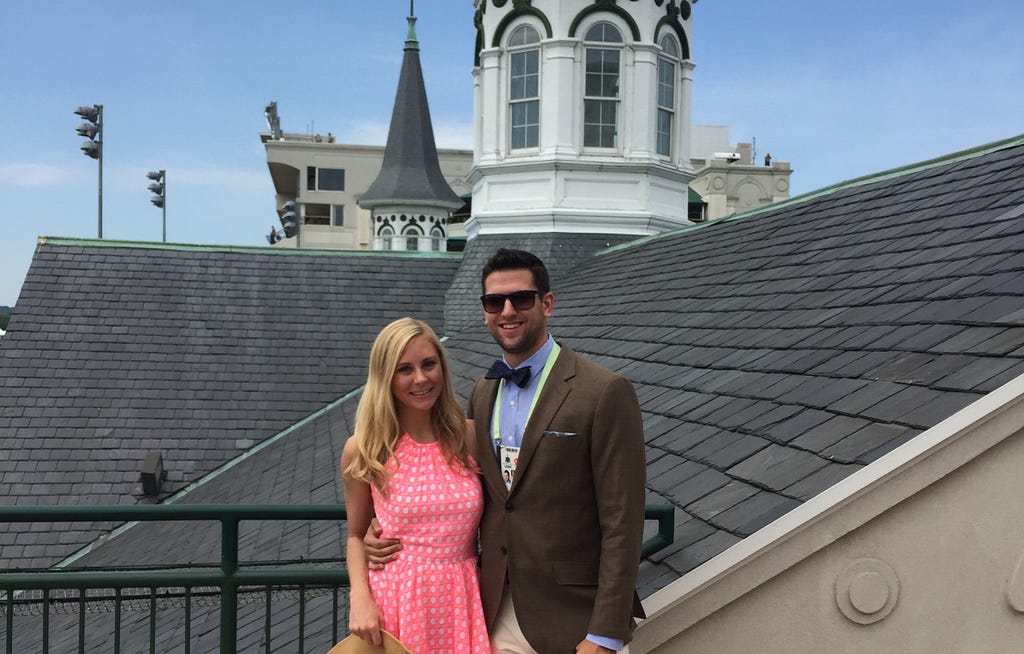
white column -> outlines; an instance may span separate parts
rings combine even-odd
[[[574,40],[551,40],[543,42],[541,56],[542,65],[541,76],[541,100],[540,150],[542,154],[574,156],[581,150],[582,88],[578,71],[580,67],[578,58],[579,42]]]
[[[629,141],[629,150],[624,152],[627,158],[653,158],[655,154],[655,132],[658,54],[659,49],[651,45],[634,44],[631,49],[634,64],[628,68],[630,74],[629,93],[622,99],[624,106],[628,103],[629,126],[632,132]]]
[[[502,120],[505,93],[504,86],[501,82],[500,49],[489,49],[480,52],[480,69],[482,73],[479,90],[481,98],[480,113],[481,128],[478,163],[493,163],[501,160],[504,149],[504,124]]]
[[[483,124],[482,117],[482,108],[481,71],[479,67],[474,67],[472,71],[474,91],[473,97],[474,109],[474,154],[473,158],[474,162],[479,162],[481,157],[482,145]]]
[[[677,164],[680,169],[693,171],[690,161],[692,145],[692,99],[693,71],[696,66],[692,60],[683,60],[680,64],[680,75],[678,80],[680,88],[678,114],[677,143]]]

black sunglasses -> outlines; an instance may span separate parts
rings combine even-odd
[[[485,294],[480,297],[485,312],[494,314],[500,312],[504,309],[506,301],[510,301],[514,309],[518,311],[530,310],[534,306],[536,297],[542,295],[538,290],[521,290],[508,294]]]

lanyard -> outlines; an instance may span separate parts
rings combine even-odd
[[[551,351],[548,356],[542,371],[539,382],[528,411],[526,425],[528,423],[549,374],[560,352],[560,346],[555,342]],[[501,397],[506,379],[502,379],[499,383],[497,395],[494,406],[492,421],[492,432],[496,450],[501,445],[500,422]]]

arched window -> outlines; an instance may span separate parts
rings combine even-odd
[[[679,57],[679,49],[674,39],[668,35],[664,35],[659,43],[662,53],[658,61],[656,140],[656,150],[658,154],[668,157],[672,155],[673,128],[675,120],[675,91],[676,63]]]
[[[445,239],[444,232],[440,228],[435,226],[431,231],[431,249],[434,251],[439,251],[441,243]]]
[[[380,229],[379,234],[381,241],[381,246],[383,250],[392,250],[392,238],[394,234],[394,230],[389,226],[385,226]]]
[[[530,25],[522,25],[515,30],[510,37],[508,46],[510,54],[509,102],[510,146],[512,150],[537,147],[539,138],[539,33]]]
[[[403,229],[403,236],[405,236],[406,250],[411,251],[415,251],[419,249],[419,237],[423,234],[417,227],[410,225]]]
[[[609,23],[598,23],[586,31],[584,109],[584,146],[591,147],[613,148],[618,146],[618,132],[620,85],[620,68],[622,37],[618,29]]]

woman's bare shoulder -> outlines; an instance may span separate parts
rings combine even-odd
[[[357,450],[357,440],[355,435],[353,434],[346,439],[343,449],[341,460],[341,464],[343,468],[356,456]]]

